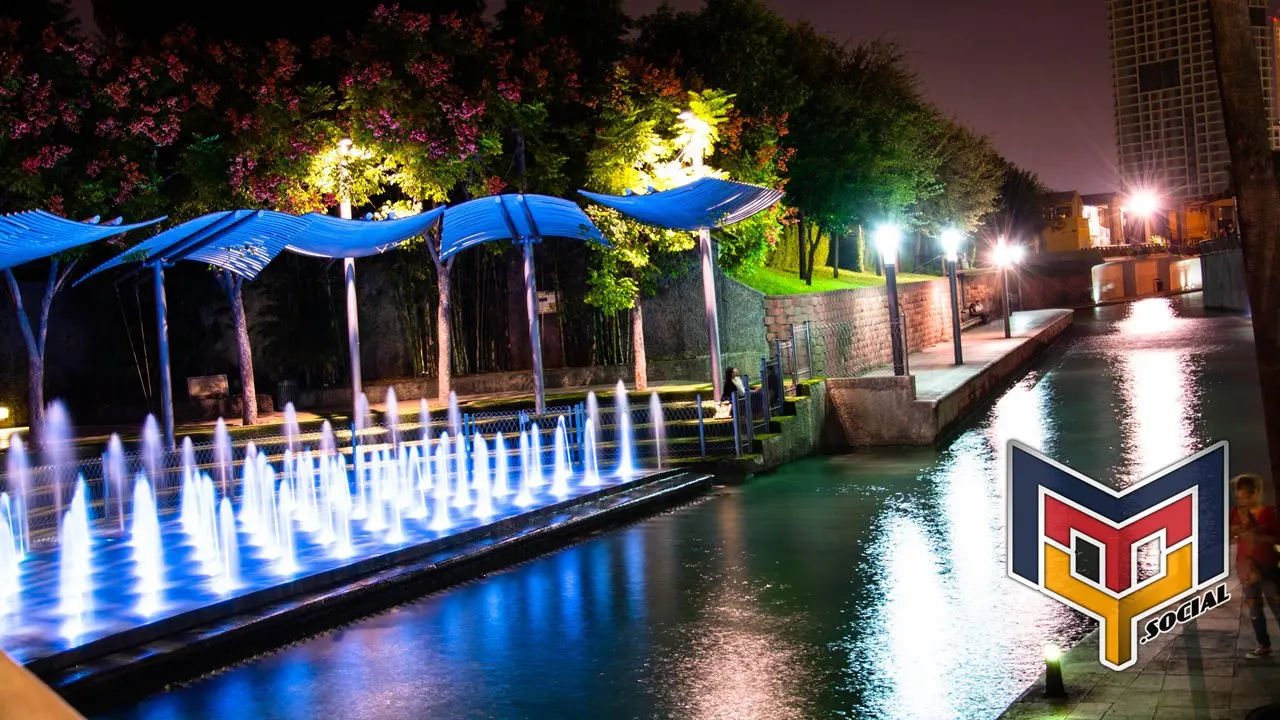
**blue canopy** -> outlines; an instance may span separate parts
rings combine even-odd
[[[0,219],[0,269],[7,269],[35,260],[52,256],[71,249],[162,221],[164,217],[125,226],[119,218],[99,224],[97,217],[85,222],[72,221],[42,210],[35,210],[2,215]]]
[[[349,220],[316,213],[305,215],[301,219],[307,222],[306,235],[288,246],[289,250],[302,254],[330,258],[364,257],[378,254],[397,247],[409,239],[422,235],[437,223],[445,208],[441,206],[419,214],[403,218],[378,221]]]
[[[284,249],[303,254],[322,257],[361,257],[380,253],[424,232],[437,222],[443,207],[404,219],[381,221],[348,220],[313,213],[301,216],[266,210],[240,210],[211,213],[188,221],[156,235],[86,274],[78,282],[103,271],[127,263],[173,262],[189,260],[207,263],[252,280]]]
[[[780,200],[783,195],[781,191],[748,184],[714,178],[705,177],[673,189],[640,195],[618,196],[579,191],[585,197],[644,223],[674,230],[693,231],[726,226],[742,221],[768,208]]]
[[[512,240],[521,244],[541,241],[543,237],[560,237],[590,240],[606,246],[610,244],[577,204],[560,198],[538,195],[507,194],[476,199],[448,209],[444,212],[442,247],[442,260],[477,244],[497,240]]]

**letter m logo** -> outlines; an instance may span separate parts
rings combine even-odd
[[[1228,472],[1228,443],[1221,442],[1120,491],[1113,490],[1050,459],[1015,440],[1008,447],[1008,576],[1099,621],[1099,660],[1104,666],[1121,671],[1137,662],[1138,620],[1224,579],[1229,571],[1227,530]],[[1159,566],[1151,576],[1139,581],[1137,549],[1153,542],[1158,543]],[[1078,571],[1077,562],[1086,543],[1098,549],[1099,577],[1090,578]]]

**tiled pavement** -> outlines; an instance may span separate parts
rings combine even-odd
[[[1238,586],[1231,588],[1232,601],[1140,648],[1137,665],[1120,673],[1102,667],[1097,660],[1097,633],[1063,655],[1062,668],[1069,699],[1055,702],[1044,699],[1044,676],[1001,716],[1001,720],[1077,719],[1087,720],[1244,720],[1250,710],[1280,701],[1280,656],[1257,661],[1245,657],[1245,653],[1256,645]],[[1269,615],[1273,639],[1280,635]]]

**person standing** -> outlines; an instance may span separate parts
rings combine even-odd
[[[1269,606],[1276,621],[1280,624],[1280,554],[1276,546],[1280,539],[1280,525],[1275,507],[1262,504],[1263,479],[1256,474],[1242,474],[1233,479],[1237,504],[1231,519],[1231,538],[1237,542],[1237,571],[1243,586],[1245,599],[1258,646],[1246,656],[1250,658],[1262,658],[1273,654],[1265,613],[1265,607]]]

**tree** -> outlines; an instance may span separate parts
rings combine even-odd
[[[940,193],[922,201],[917,209],[924,229],[935,237],[950,226],[968,233],[976,230],[984,219],[997,210],[1006,174],[1005,164],[987,139],[953,120],[941,119],[934,125],[930,142],[938,162],[937,179],[941,189]]]
[[[984,222],[985,234],[992,239],[1003,237],[1013,239],[1038,237],[1045,227],[1047,222],[1045,214],[1049,190],[1033,172],[1018,167],[1004,160],[1004,176],[997,208]],[[973,245],[969,250],[976,257],[977,246]]]
[[[157,171],[161,151],[173,145],[191,101],[182,86],[183,67],[165,63],[161,57],[100,52],[75,35],[75,24],[56,11],[47,25],[39,29],[0,19],[0,124],[8,130],[0,136],[0,156],[9,160],[0,165],[0,212],[40,208],[69,218],[86,218],[114,210],[139,216],[156,211],[161,178]],[[41,300],[33,318],[27,312],[14,269],[4,271],[28,355],[28,420],[33,433],[39,433],[44,413],[44,362],[47,345],[49,312],[54,298],[88,248],[80,248],[48,259]]]
[[[483,195],[496,184],[482,175],[486,157],[501,146],[488,119],[492,105],[499,97],[513,103],[520,98],[520,87],[505,77],[481,21],[475,18],[450,15],[437,17],[380,6],[351,54],[350,67],[341,82],[346,107],[356,139],[390,161],[392,183],[419,208],[448,201],[461,189],[466,196]],[[452,269],[455,258],[443,258],[440,232],[434,230],[424,241],[435,269],[437,288],[437,385],[439,399],[446,400],[450,392],[452,356]]]
[[[1259,71],[1249,5],[1245,0],[1212,0],[1209,4],[1218,80],[1228,146],[1232,161],[1232,179],[1237,194],[1241,241],[1248,288],[1269,450],[1273,490],[1280,473],[1280,312],[1276,298],[1280,290],[1280,266],[1277,262],[1277,246],[1280,242],[1280,190],[1270,152],[1264,102],[1258,80]]]

